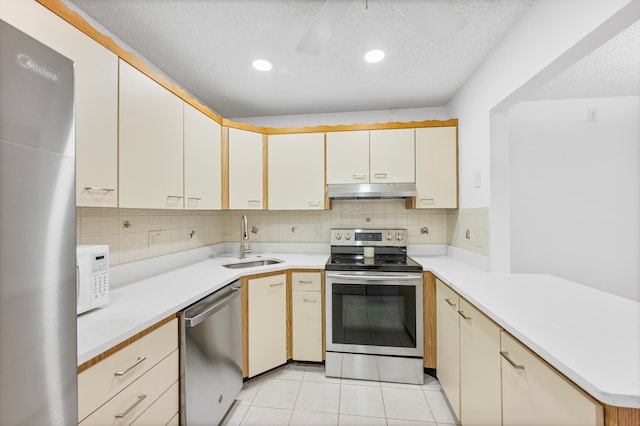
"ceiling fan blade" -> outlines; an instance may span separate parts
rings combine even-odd
[[[316,16],[310,26],[296,46],[295,51],[299,53],[303,53],[311,55],[316,55],[320,53],[326,43],[332,35],[336,27],[352,3],[344,0],[327,0],[321,10]]]
[[[426,34],[426,35],[434,44],[441,44],[445,42],[455,35],[467,22],[455,12],[448,0],[432,0],[426,1],[404,0],[394,0],[392,4],[405,18]]]

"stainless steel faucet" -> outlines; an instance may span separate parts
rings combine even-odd
[[[240,251],[240,259],[244,259],[246,253],[251,253],[251,249],[245,247],[244,241],[249,240],[247,220],[246,214],[241,216],[241,228]]]

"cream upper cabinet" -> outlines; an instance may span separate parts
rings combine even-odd
[[[294,134],[272,135],[268,136],[268,210],[320,210],[324,209],[325,188],[324,165],[324,133],[306,133],[304,134]]]
[[[221,126],[216,122],[185,102],[184,107],[184,187],[185,209],[198,209],[219,210],[221,206]]]
[[[248,280],[248,376],[251,377],[286,363],[287,359],[286,317],[287,313],[286,300],[286,273]]]
[[[415,130],[416,172],[416,186],[417,190],[416,203],[416,208],[458,208],[457,198],[457,128],[453,126],[441,127],[419,128]]]
[[[501,425],[501,406],[500,345],[500,328],[464,299],[460,299],[459,313],[460,317],[460,419],[465,426]]]
[[[229,128],[229,209],[263,209],[263,134],[252,132],[239,129]]]
[[[75,65],[76,174],[76,205],[83,206],[116,207],[118,198],[117,154],[118,104],[118,59],[116,55],[51,12],[35,1],[10,1],[6,7],[0,7],[0,18],[64,55],[73,60]]]
[[[326,132],[326,162],[327,184],[362,183],[369,183],[369,131],[345,131],[343,132]]]
[[[120,192],[119,207],[124,208],[141,208],[180,209],[184,208],[183,178],[183,101],[151,79],[120,59],[119,140],[119,172]]]
[[[392,183],[415,182],[415,154],[414,129],[391,129],[389,130],[374,130],[370,131],[370,183]]]
[[[502,332],[501,338],[502,398],[503,425],[549,425],[602,426],[604,423],[602,406],[595,402],[581,391],[549,367],[527,349],[505,332]]]
[[[441,385],[457,418],[460,419],[460,333],[459,326],[460,316],[457,311],[459,309],[460,301],[459,295],[439,280],[436,280],[436,300],[437,322],[437,375]]]

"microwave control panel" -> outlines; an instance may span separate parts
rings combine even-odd
[[[92,279],[91,286],[91,297],[94,299],[100,299],[108,296],[109,285],[108,280],[109,267],[108,262],[108,257],[104,254],[92,256],[91,275]]]

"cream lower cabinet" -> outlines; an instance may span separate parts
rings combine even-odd
[[[247,326],[248,330],[248,376],[251,377],[283,364],[287,362],[287,347],[286,324],[287,309],[286,296],[287,287],[286,282],[286,273],[251,279],[247,280],[248,300]]]
[[[184,209],[183,180],[183,101],[151,79],[120,59],[119,112],[119,207],[128,208]]]
[[[436,280],[437,338],[437,377],[457,418],[461,418],[460,383],[460,316],[457,311],[460,303],[459,295],[439,280]]]
[[[507,333],[502,332],[501,338],[502,372],[502,402],[503,422],[504,426],[520,425],[524,426],[533,425],[539,426],[548,425],[600,426],[604,424],[602,406],[598,404],[540,360],[526,348]]]
[[[216,122],[190,105],[185,103],[184,108],[184,208],[194,210],[198,209],[217,210],[221,209],[221,126]]]
[[[292,356],[294,360],[322,362],[323,356],[322,345],[323,337],[323,322],[322,317],[323,307],[321,272],[292,272]]]
[[[415,207],[427,209],[432,208],[458,208],[457,183],[457,127],[453,126],[420,128],[415,130],[416,168],[416,187],[417,193]]]
[[[117,207],[118,195],[118,166],[117,162],[118,126],[118,56],[113,53],[35,1],[9,1],[0,6],[0,18],[74,61],[75,83],[76,191],[76,206]]]
[[[324,210],[325,187],[324,160],[324,133],[307,133],[305,134],[294,134],[272,135],[268,136],[268,210]]]
[[[98,362],[78,374],[78,418],[81,425],[127,424],[166,424],[177,414],[179,397],[178,385],[179,373],[178,330],[177,318],[172,320]]]
[[[461,297],[458,312],[460,317],[460,421],[466,426],[501,425],[501,389],[500,370],[501,366],[499,353],[500,347],[500,328],[488,318]]]
[[[232,128],[228,129],[229,209],[263,209],[263,134]]]

